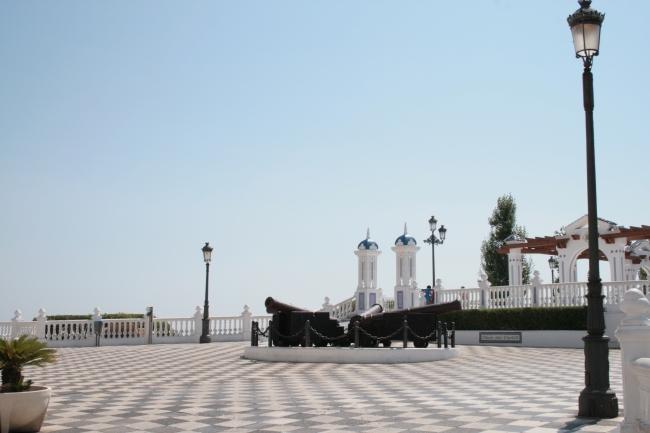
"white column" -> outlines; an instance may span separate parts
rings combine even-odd
[[[534,276],[531,280],[531,289],[532,291],[531,298],[532,296],[531,303],[533,307],[541,306],[540,298],[542,293],[541,293],[543,281],[539,276],[539,271],[535,270],[533,273]]]
[[[642,390],[635,370],[643,360],[650,364],[650,321],[647,316],[650,309],[650,303],[644,296],[642,292],[636,289],[630,289],[625,293],[620,305],[622,311],[626,313],[626,317],[622,321],[615,334],[621,346],[621,359],[623,380],[624,408],[624,419],[620,425],[620,433],[636,433],[641,431],[638,427],[638,420],[648,415],[648,390]]]
[[[19,325],[23,320],[20,310],[16,310],[14,314],[15,314],[14,318],[11,319],[12,325],[12,334],[11,332],[12,339],[19,337]]]
[[[522,285],[522,259],[521,248],[512,248],[508,254],[509,286]]]
[[[246,304],[244,307],[244,311],[241,314],[242,319],[243,323],[243,341],[251,341],[251,336],[252,318],[251,320],[252,315],[249,305]]]
[[[488,280],[487,274],[483,273],[481,276],[481,280],[478,284],[480,289],[481,289],[481,293],[480,308],[484,309],[488,307],[489,297],[489,292],[488,290],[491,284]]]
[[[196,306],[196,311],[194,315],[195,324],[194,337],[194,342],[198,343],[201,335],[202,333],[202,322],[203,314],[202,309],[200,306]]]
[[[40,339],[44,339],[45,337],[45,330],[47,319],[46,315],[46,311],[42,307],[39,311],[39,315],[36,320],[37,324],[37,338]]]

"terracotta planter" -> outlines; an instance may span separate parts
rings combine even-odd
[[[36,432],[40,431],[50,400],[51,394],[51,387],[32,386],[30,391],[11,393],[0,393],[0,433],[21,432]]]

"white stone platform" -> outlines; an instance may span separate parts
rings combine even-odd
[[[460,348],[406,348],[363,348],[355,349],[351,348],[329,347],[322,348],[314,347],[305,348],[299,347],[288,347],[246,346],[244,350],[244,358],[254,360],[276,362],[315,363],[360,364],[389,364],[412,363],[438,361],[458,357],[462,354]]]

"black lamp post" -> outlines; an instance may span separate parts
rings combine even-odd
[[[555,258],[551,256],[548,261],[552,274],[552,278],[551,283],[555,283],[554,273],[555,265],[556,267],[556,262]]]
[[[584,68],[583,77],[583,95],[586,125],[586,144],[587,164],[589,269],[587,303],[587,335],[583,337],[585,358],[585,388],[581,391],[579,399],[579,416],[605,418],[613,418],[618,416],[618,401],[614,392],[610,389],[609,376],[608,345],[610,338],[604,335],[605,329],[602,287],[599,271],[599,238],[598,227],[593,116],[594,103],[592,65],[594,56],[599,55],[600,30],[605,15],[590,7],[591,0],[583,0],[579,2],[581,8],[567,18],[572,33],[576,56],[583,59]]]
[[[211,259],[211,255],[213,248],[209,246],[207,241],[202,249],[205,263],[206,263],[206,280],[205,295],[204,310],[202,324],[202,333],[199,342],[202,343],[211,343],[211,337],[209,333],[209,268]]]
[[[442,245],[445,239],[447,230],[443,224],[439,230],[440,240],[435,236],[435,232],[437,225],[437,221],[433,215],[429,220],[430,228],[432,235],[428,238],[423,241],[432,245],[432,277],[433,279],[432,286],[436,286],[435,271],[435,245]]]

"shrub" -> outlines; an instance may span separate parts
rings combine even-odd
[[[91,320],[93,314],[88,314],[86,315],[57,315],[47,316],[47,321],[68,320]],[[102,319],[119,319],[140,318],[144,318],[145,314],[124,313],[120,312],[118,313],[114,313],[102,314]],[[36,317],[32,320],[36,322]]]
[[[33,336],[22,335],[18,338],[11,340],[0,339],[0,365],[2,384],[0,388],[0,392],[12,392],[29,391],[32,382],[31,380],[25,381],[22,372],[23,367],[31,365],[43,367],[49,363],[56,363],[58,358],[56,349],[48,349],[46,343],[39,342],[37,337]]]
[[[502,330],[506,331],[545,330],[587,330],[587,307],[563,307],[543,308],[530,308],[492,309],[468,310],[457,311],[438,315],[438,320],[450,324],[454,321],[456,330],[475,330],[479,331]]]

